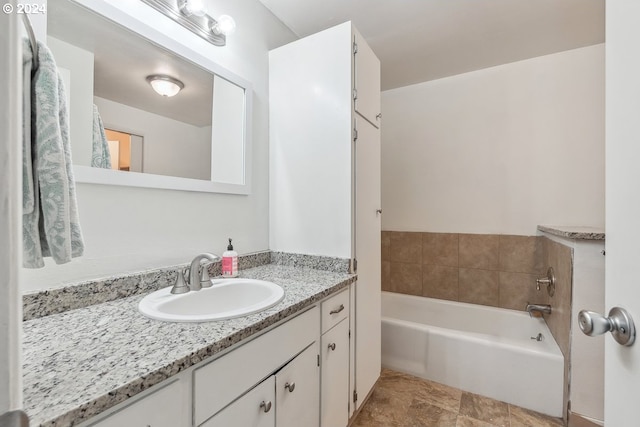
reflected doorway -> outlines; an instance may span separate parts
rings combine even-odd
[[[144,138],[141,136],[105,128],[105,132],[107,139],[111,157],[111,168],[115,170],[138,172],[143,172],[143,144]]]

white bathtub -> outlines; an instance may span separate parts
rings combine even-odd
[[[418,376],[423,378],[482,395],[556,417],[562,417],[564,368],[563,356],[543,319],[533,319],[525,312],[384,292],[382,298],[382,363],[384,367]],[[543,341],[532,340],[539,333],[543,334]]]

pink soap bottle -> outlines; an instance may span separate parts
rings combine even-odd
[[[238,256],[237,252],[233,250],[232,241],[229,237],[229,244],[226,251],[223,253],[222,260],[222,277],[237,277],[238,273]]]

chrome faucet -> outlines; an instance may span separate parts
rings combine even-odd
[[[548,304],[535,304],[527,303],[525,310],[529,313],[531,317],[534,317],[533,312],[535,312],[539,314],[535,317],[541,317],[543,313],[546,314],[551,314],[552,310],[550,305]]]
[[[187,283],[191,291],[198,291],[205,287],[209,287],[213,284],[211,284],[206,263],[201,276],[200,273],[200,264],[203,259],[213,262],[219,261],[221,258],[216,255],[208,253],[201,253],[194,258],[191,263]]]

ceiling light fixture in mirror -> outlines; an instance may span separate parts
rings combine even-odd
[[[201,0],[140,0],[144,3],[150,6],[184,27],[213,44],[217,46],[226,46],[226,35],[230,34],[235,28],[235,23],[232,18],[227,15],[223,15],[217,20],[207,14],[205,3]]]

